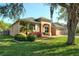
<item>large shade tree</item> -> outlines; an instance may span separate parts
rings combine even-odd
[[[18,20],[20,17],[21,16],[25,13],[23,13],[25,9],[24,8],[23,4],[21,3],[3,3],[5,4],[0,4],[0,17],[3,18],[8,18],[16,20]],[[4,22],[2,20],[0,23],[0,28],[3,29],[5,28]],[[7,25],[7,24],[6,23],[6,25]]]
[[[3,3],[5,4],[0,4],[0,16],[3,18],[9,17],[11,19],[19,19],[21,15],[22,15],[24,11],[24,7],[22,3]]]
[[[76,29],[79,19],[79,4],[77,3],[55,3],[57,4],[53,3],[55,4],[51,3],[50,7],[51,5],[53,7],[54,6],[56,7],[55,8],[59,6],[62,8],[60,9],[62,13],[61,16],[62,18],[65,17],[67,21],[67,25],[68,33],[68,37],[67,44],[69,45],[74,44],[75,40],[75,37]],[[52,10],[54,10],[54,8],[49,8]],[[53,12],[50,11],[52,16]],[[55,5],[56,5],[57,6],[55,6]]]

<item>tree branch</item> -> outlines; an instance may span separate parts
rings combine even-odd
[[[65,8],[68,8],[70,6],[66,3],[58,3],[59,5]]]

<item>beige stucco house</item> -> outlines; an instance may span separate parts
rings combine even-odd
[[[10,35],[14,36],[15,35],[21,32],[20,30],[23,26],[23,24],[27,25],[25,24],[31,24],[33,27],[32,32],[37,32],[41,33],[41,36],[44,37],[50,37],[54,35],[61,35],[65,34],[65,28],[61,27],[60,27],[57,25],[53,23],[52,24],[50,20],[43,17],[42,17],[35,19],[31,17],[28,18],[17,20],[14,24],[13,23],[9,29],[10,33]],[[28,30],[27,32],[25,32],[27,35]],[[57,28],[57,26],[58,26],[58,27]]]

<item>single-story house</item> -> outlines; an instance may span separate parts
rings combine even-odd
[[[49,37],[57,35],[61,35],[66,34],[65,31],[66,28],[62,26],[60,26],[55,23],[51,23],[51,20],[50,20],[46,18],[42,17],[35,19],[31,17],[23,19],[20,19],[13,23],[9,29],[10,33],[10,35],[14,36],[15,35],[21,32],[21,30],[23,26],[24,25],[31,24],[33,28],[32,31],[32,33],[37,32],[41,33],[41,36],[44,37]],[[29,31],[24,32],[27,34],[28,32]]]
[[[67,35],[68,31],[67,29],[67,25],[65,24],[53,23],[52,27],[53,25],[52,29],[53,27],[55,30],[54,29],[55,34],[53,35]],[[53,29],[52,30],[53,33]]]

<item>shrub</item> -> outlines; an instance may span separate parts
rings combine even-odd
[[[26,36],[21,34],[18,34],[14,36],[14,39],[20,41],[26,41],[27,40]]]
[[[20,34],[26,37],[26,34],[22,33],[18,33]]]
[[[34,42],[37,37],[36,35],[28,35],[27,37],[27,41],[31,41],[32,42],[33,40]]]
[[[34,32],[31,34],[38,36],[36,37],[41,37],[42,34],[39,32]]]

